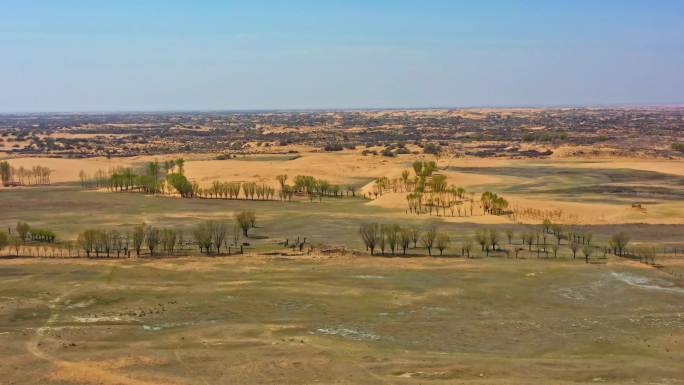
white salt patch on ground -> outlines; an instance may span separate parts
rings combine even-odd
[[[136,321],[134,318],[126,316],[103,316],[83,317],[79,317],[75,316],[74,319],[78,322],[86,323],[109,322],[127,322]]]
[[[384,276],[376,275],[354,275],[353,278],[362,279],[382,279],[386,278]]]
[[[673,283],[663,280],[659,280],[655,281],[648,278],[624,273],[610,272],[612,277],[631,286],[652,290],[657,290],[684,294],[684,288],[676,287]]]
[[[334,335],[353,340],[360,341],[377,341],[381,339],[380,336],[373,334],[373,333],[361,331],[343,327],[328,327],[326,328],[318,328],[316,331],[322,334],[330,335]]]
[[[82,301],[72,304],[71,305],[68,299],[66,303],[68,306],[66,307],[70,309],[79,308],[83,308],[88,307],[92,305],[96,302],[95,300],[91,298],[86,301]]]

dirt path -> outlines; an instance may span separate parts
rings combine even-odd
[[[134,379],[97,367],[95,362],[71,362],[60,359],[44,351],[40,347],[42,342],[47,338],[45,334],[59,318],[59,308],[60,304],[73,290],[67,292],[53,299],[48,306],[51,309],[49,318],[43,326],[37,329],[33,337],[27,342],[26,347],[29,352],[37,358],[51,363],[55,366],[55,370],[51,373],[50,377],[58,380],[82,384],[89,383],[93,384],[116,385],[158,385],[158,383]]]

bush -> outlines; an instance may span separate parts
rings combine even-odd
[[[426,154],[437,154],[441,151],[441,147],[439,144],[433,143],[427,143],[423,148],[423,152]]]
[[[385,148],[382,152],[382,156],[389,157],[395,157],[396,155],[389,147],[387,148]]]
[[[342,145],[340,144],[327,144],[324,148],[325,151],[341,151],[344,149]]]

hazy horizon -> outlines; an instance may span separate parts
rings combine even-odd
[[[538,1],[505,1],[461,2],[434,0],[418,4],[408,1],[369,1],[321,2],[298,0],[284,4],[274,1],[246,2],[163,2],[159,1],[102,3],[75,1],[52,2],[42,1],[28,3],[10,0],[0,5],[0,113],[104,112],[251,111],[470,108],[675,106],[684,104],[684,50],[683,3],[676,1],[577,1],[567,4]]]

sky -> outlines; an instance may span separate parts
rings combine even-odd
[[[0,112],[122,111],[286,109],[408,108],[489,106],[646,105],[684,104],[684,1],[678,0],[498,0],[453,0],[227,1],[138,1],[0,0]]]

